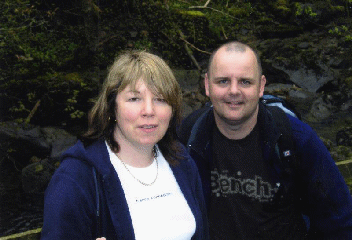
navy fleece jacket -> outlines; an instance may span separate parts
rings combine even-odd
[[[61,164],[54,174],[48,187],[45,194],[44,219],[44,223],[41,236],[42,240],[63,240],[80,239],[85,240],[105,236],[108,240],[123,239],[135,239],[131,218],[128,207],[120,181],[116,172],[110,161],[108,151],[104,141],[100,140],[85,148],[81,141],[64,153]],[[196,221],[196,232],[192,239],[202,240],[208,238],[208,233],[205,207],[200,178],[194,161],[185,153],[186,159],[180,161],[180,164],[171,168],[183,194],[191,209]],[[97,195],[93,174],[93,165],[101,179],[98,184],[101,194]],[[98,227],[97,213],[97,203],[99,199],[101,205],[100,209],[101,221],[101,228]],[[103,233],[98,237],[98,232]]]

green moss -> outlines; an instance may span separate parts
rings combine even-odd
[[[269,16],[263,16],[256,22],[259,24],[267,24],[268,23],[269,24],[273,22],[273,18],[267,17]]]
[[[69,73],[63,76],[64,80],[68,81],[72,81],[80,83],[84,82],[83,81],[83,80],[80,74],[76,72],[72,72],[74,73]]]
[[[180,13],[185,15],[197,17],[205,17],[205,14],[203,12],[199,11],[185,11],[181,10]]]
[[[39,164],[35,166],[35,172],[39,172],[43,171],[44,168],[42,164]]]
[[[344,82],[345,82],[345,83],[349,89],[352,89],[352,76],[348,77],[347,77]]]
[[[334,151],[340,156],[345,159],[347,159],[352,158],[352,147],[344,146],[338,146],[334,148]]]
[[[352,177],[348,178],[345,179],[346,184],[348,187],[351,193],[352,191]]]
[[[341,13],[345,12],[345,7],[343,6],[331,6],[331,10],[334,12],[341,12]]]
[[[248,8],[240,7],[231,7],[233,8],[229,8],[228,11],[231,16],[238,18],[248,17],[250,14],[251,13]]]

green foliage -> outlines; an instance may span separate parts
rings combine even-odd
[[[4,59],[0,67],[0,94],[6,97],[10,107],[8,108],[9,119],[17,119],[18,122],[33,121],[38,123],[49,122],[57,123],[72,118],[82,118],[87,108],[81,106],[80,99],[89,89],[77,74],[57,74],[58,70],[72,67],[71,65],[75,58],[75,54],[84,40],[76,26],[58,24],[60,8],[44,10],[38,6],[39,2],[27,0],[5,0],[0,3],[1,13],[0,18],[1,24],[0,45],[0,58]]]
[[[26,122],[31,112],[34,112],[33,116],[29,120],[35,124],[49,124],[53,125],[62,124],[67,124],[70,122],[78,121],[86,117],[86,114],[91,106],[89,103],[91,98],[96,95],[98,86],[93,86],[92,83],[87,82],[81,77],[79,73],[53,73],[40,76],[34,79],[20,80],[12,80],[2,85],[11,95],[8,99],[12,107],[9,110],[13,119],[14,119],[18,122]]]
[[[77,0],[69,2],[37,0],[2,0],[0,4],[0,56],[2,60],[0,68],[0,97],[5,98],[9,106],[7,119],[29,120],[34,123],[43,122],[49,124],[48,119],[59,122],[84,119],[90,106],[86,103],[96,95],[101,78],[83,77],[81,73],[93,69],[103,72],[119,52],[128,48],[143,49],[159,54],[174,68],[195,69],[196,65],[191,56],[201,64],[209,57],[209,53],[218,43],[231,39],[248,42],[269,36],[278,36],[299,32],[304,28],[304,24],[317,22],[316,1],[303,1],[295,2],[287,0],[264,1],[260,3],[256,1],[213,0],[204,8],[205,1],[193,0],[171,0],[119,1],[94,1]],[[342,26],[330,30],[330,34],[349,44],[352,40],[352,34]],[[349,5],[352,0],[345,0],[341,4]],[[294,50],[290,50],[288,55],[292,55]]]
[[[144,36],[144,37],[138,40],[134,43],[135,48],[137,49],[150,51],[152,48],[153,44],[152,40],[147,37],[149,36]]]
[[[189,9],[190,4],[184,2],[180,2],[177,4],[170,3],[166,11],[165,6],[157,2],[150,2],[148,3],[144,3],[143,19],[148,26],[147,29],[148,37],[143,37],[134,43],[135,47],[145,49],[152,49],[161,52],[162,57],[168,61],[172,67],[178,67],[195,69],[195,67],[189,56],[189,49],[196,58],[204,54],[199,51],[196,51],[194,47],[201,49],[205,49],[206,45],[214,41],[209,33],[208,21],[205,14],[201,11],[194,11]],[[174,57],[176,53],[178,57]]]
[[[229,39],[238,39],[238,33],[243,29],[253,29],[253,23],[256,18],[255,10],[250,2],[244,2],[239,2],[233,3],[226,7],[220,3],[216,5],[212,9],[204,11],[206,15],[209,22],[209,27],[212,32],[216,34],[217,38],[222,40]]]
[[[71,39],[62,36],[69,35],[75,35],[74,31],[70,31],[70,29],[55,29],[53,18],[56,14],[56,10],[42,11],[38,10],[35,5],[28,0],[6,0],[0,4],[0,9],[2,13],[1,18],[3,33],[0,37],[1,46],[0,51],[0,59],[6,59],[5,64],[1,67],[7,76],[18,76],[30,74],[32,75],[41,73],[50,72],[54,69],[61,67],[74,58],[74,53],[78,47],[79,42],[75,43]]]
[[[274,10],[279,13],[282,17],[284,17],[288,16],[291,12],[291,10],[289,6],[289,2],[286,0],[278,0],[272,5],[274,6]]]
[[[77,99],[80,93],[80,91],[78,90],[74,90],[72,96],[66,100],[67,105],[66,106],[65,111],[70,113],[70,117],[73,119],[78,118],[82,118],[85,114],[86,113],[80,110],[76,109],[76,106],[78,102]]]
[[[303,17],[313,19],[317,17],[317,13],[313,11],[313,8],[311,6],[307,5],[303,6],[301,3],[297,2],[296,2],[293,4],[294,14],[296,17]]]
[[[303,8],[301,4],[302,3],[296,2],[294,4],[294,11],[295,9],[294,14],[296,16],[301,16],[303,13]]]
[[[343,37],[342,38],[345,43],[346,42],[352,42],[352,33],[346,25],[341,25],[343,26],[336,26],[328,31],[331,36]]]
[[[314,12],[312,8],[313,7],[307,6],[308,7],[304,8],[304,12],[308,17],[315,18],[317,15],[318,14]]]

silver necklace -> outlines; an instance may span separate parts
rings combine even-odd
[[[120,159],[121,162],[125,168],[133,178],[143,185],[145,186],[149,186],[153,185],[156,181],[158,176],[158,163],[156,153],[156,151],[153,151],[154,156],[154,160],[156,161],[157,172],[154,180],[150,183],[146,183],[142,181],[133,175],[132,173],[123,161]]]

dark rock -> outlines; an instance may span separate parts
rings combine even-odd
[[[349,111],[347,110],[352,109],[352,99],[350,100],[349,100],[341,104],[340,110],[343,111]]]
[[[36,193],[44,191],[54,171],[60,157],[63,152],[77,141],[76,137],[71,135],[65,131],[61,129],[51,127],[41,128],[40,127],[27,124],[18,124],[11,122],[7,122],[0,125],[1,151],[1,159],[10,159],[17,168],[22,171],[22,182],[23,188],[26,192],[31,193],[36,192]]]
[[[291,99],[295,99],[299,100],[298,99],[306,102],[307,99],[311,98],[311,94],[308,93],[304,91],[295,89],[293,89],[288,92],[288,97]]]
[[[190,90],[194,90],[199,88],[199,81],[201,80],[200,73],[198,70],[173,70],[173,72],[182,89]]]
[[[313,118],[311,118],[311,120],[316,121],[320,121],[327,118],[332,114],[336,107],[333,106],[328,100],[324,100],[323,97],[321,97],[316,100],[313,103],[311,107],[310,113]]]
[[[44,192],[55,170],[55,165],[52,165],[48,159],[45,159],[41,161],[36,163],[31,164],[22,169],[22,186],[23,190],[27,193],[40,193]]]
[[[1,148],[1,152],[7,152],[13,158],[18,160],[22,163],[28,162],[30,158],[34,155],[41,158],[49,155],[51,151],[51,146],[46,140],[45,136],[41,131],[40,127],[27,124],[19,124],[12,122],[4,122],[0,124],[0,136]]]
[[[332,67],[340,69],[347,69],[352,66],[351,61],[350,61],[346,59],[335,57],[329,61],[328,64]]]
[[[307,68],[308,67],[302,67],[296,70],[292,70],[283,68],[284,67],[276,66],[276,67],[282,70],[287,73],[290,77],[290,80],[298,86],[310,92],[316,92],[322,87],[329,82],[333,80],[334,80],[334,73],[324,64],[320,64],[319,67],[320,67],[319,71]]]
[[[336,141],[337,145],[350,146],[352,146],[352,127],[347,127],[337,132],[336,137]]]
[[[298,44],[298,47],[302,49],[308,49],[310,47],[310,43],[306,42],[301,42],[303,43]]]
[[[267,85],[275,83],[292,83],[292,81],[290,81],[290,77],[286,72],[281,69],[275,68],[277,67],[272,66],[272,64],[267,62],[264,62],[262,63],[263,73],[266,77],[267,81]]]
[[[51,151],[50,158],[56,160],[60,157],[63,152],[76,143],[77,139],[77,137],[72,135],[65,131],[66,130],[50,127],[45,127],[47,128],[42,128],[42,131],[44,135],[46,140],[51,146]]]
[[[183,110],[182,114],[183,118],[187,117],[189,114],[193,112],[193,108],[188,104],[185,102],[183,102],[183,107],[182,105]]]
[[[267,94],[276,95],[286,95],[290,90],[296,88],[291,84],[275,83],[276,84],[272,84],[266,85],[265,89],[265,93]]]

